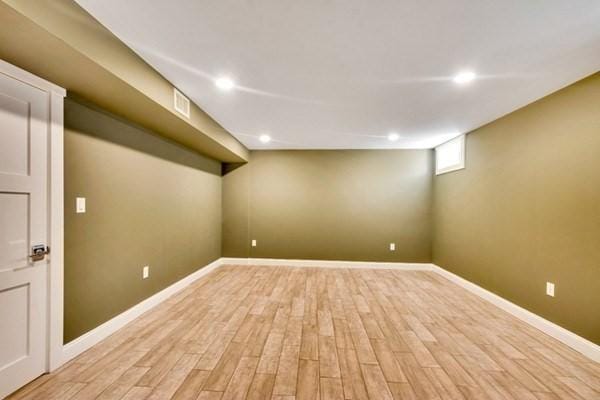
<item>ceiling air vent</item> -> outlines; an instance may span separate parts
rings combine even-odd
[[[190,102],[188,98],[187,98],[180,92],[175,88],[174,89],[174,109],[181,114],[188,118],[190,117]]]

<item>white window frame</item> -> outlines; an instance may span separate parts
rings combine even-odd
[[[454,171],[460,170],[465,168],[466,144],[466,135],[461,135],[435,147],[435,161],[436,165],[435,174],[439,175]],[[444,147],[452,145],[458,141],[460,150],[459,159],[457,163],[446,166],[442,168],[438,168],[438,162],[439,152],[444,149]]]

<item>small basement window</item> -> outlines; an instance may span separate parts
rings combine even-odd
[[[435,148],[436,168],[436,175],[458,170],[465,168],[465,135],[462,135],[440,145]]]

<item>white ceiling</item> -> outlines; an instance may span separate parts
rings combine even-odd
[[[600,70],[600,0],[376,0],[229,0],[209,1],[187,0],[76,0],[82,6],[249,148],[428,148],[480,126],[588,75]],[[453,75],[466,70],[477,72],[479,78],[465,87],[452,82]],[[214,86],[214,79],[223,76],[231,77],[238,87],[225,93]],[[260,134],[269,134],[273,140],[266,145],[257,140]],[[386,139],[389,132],[397,132],[401,139],[392,143]]]

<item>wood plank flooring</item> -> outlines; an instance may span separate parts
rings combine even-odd
[[[196,399],[201,400],[259,399],[295,400],[312,399],[516,399],[521,400],[600,399],[600,366],[562,344],[432,272],[240,266],[223,266],[133,322],[52,374],[43,376],[14,394],[10,399],[78,400],[89,399],[116,400]]]

